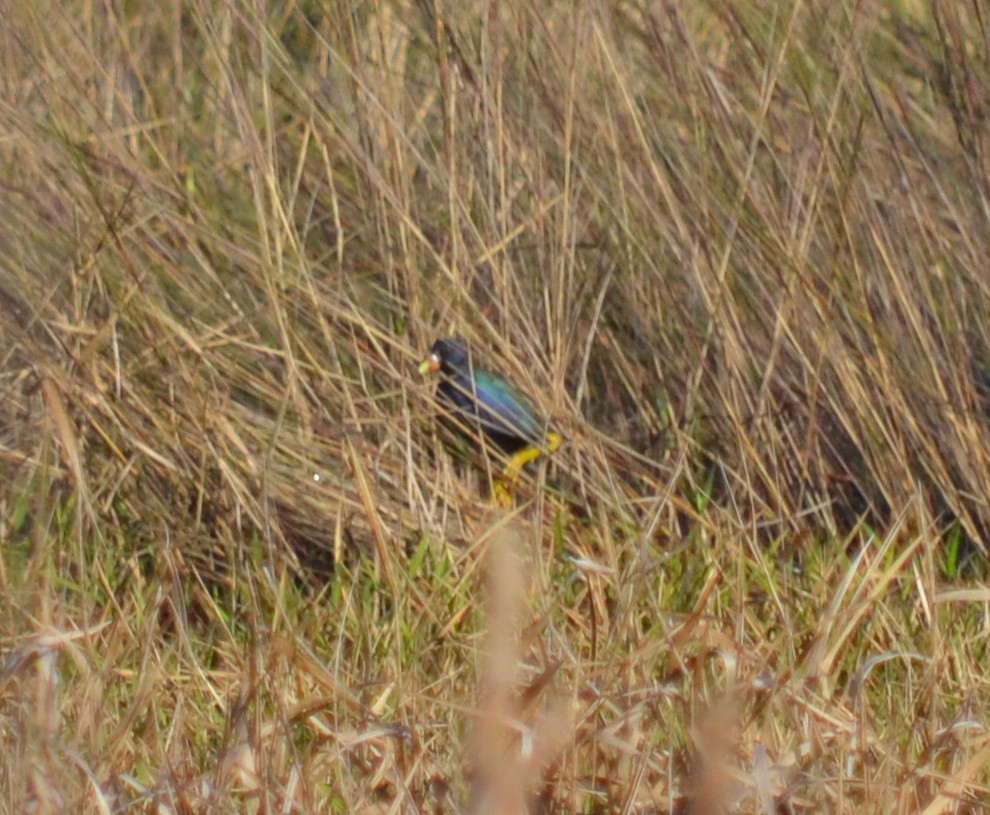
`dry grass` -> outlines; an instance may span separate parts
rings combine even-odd
[[[0,41],[0,727],[0,798],[11,812],[745,812],[982,813],[990,799],[987,536],[990,525],[990,353],[987,102],[990,56],[978,4],[845,2],[597,2],[230,4],[4,3]],[[414,368],[436,334],[458,333],[529,392],[567,438],[551,463],[533,469],[509,515],[486,506],[486,462],[458,463],[435,438],[430,389]]]

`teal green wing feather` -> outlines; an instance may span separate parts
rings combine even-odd
[[[474,371],[478,418],[482,425],[496,432],[517,435],[533,442],[539,442],[545,433],[546,425],[523,394],[503,377],[481,370]]]

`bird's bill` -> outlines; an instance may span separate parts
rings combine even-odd
[[[432,354],[419,365],[418,369],[421,374],[433,373],[440,369],[441,365],[439,356],[435,354]]]

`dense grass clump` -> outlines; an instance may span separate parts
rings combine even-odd
[[[0,793],[12,812],[925,812],[981,812],[989,795],[986,548],[990,523],[990,322],[987,109],[990,57],[980,9],[966,3],[730,2],[279,3],[9,3],[0,30],[0,700]],[[508,511],[485,500],[500,461],[438,431],[431,387],[415,370],[435,336],[455,334],[520,386],[566,439],[562,449],[527,472]]]

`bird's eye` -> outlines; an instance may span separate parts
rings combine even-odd
[[[431,361],[435,364],[439,364],[441,360],[439,354],[437,353],[432,353],[430,357]]]

